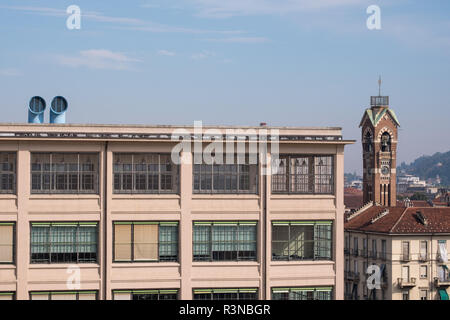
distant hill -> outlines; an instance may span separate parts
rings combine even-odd
[[[401,163],[399,167],[397,168],[398,172],[402,172],[420,177],[423,181],[431,178],[435,179],[438,174],[441,180],[441,185],[450,186],[450,151],[443,153],[437,152],[431,156],[423,156],[418,158],[410,164]]]

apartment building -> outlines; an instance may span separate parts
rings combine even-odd
[[[448,294],[447,290],[450,285],[447,251],[450,240],[450,208],[414,207],[394,207],[368,206],[348,216],[345,226],[345,299],[358,300],[364,299],[385,300],[448,300]],[[367,269],[372,265],[378,266],[380,271],[380,288],[373,288],[374,280],[369,278],[373,271]]]
[[[78,299],[135,299],[344,299],[344,293],[344,145],[354,142],[343,140],[340,128],[262,127],[203,127],[199,133],[193,126],[145,126],[40,124],[0,124],[0,299]],[[270,150],[275,141],[269,136],[267,149],[251,147],[263,141],[257,136],[242,140],[245,152],[243,158],[231,164],[227,162],[211,164],[201,158],[195,161],[194,144],[199,141],[200,152],[208,149],[213,141],[226,145],[223,135],[217,141],[217,132],[225,133],[227,129],[279,131],[278,157]],[[172,133],[181,131],[187,132],[190,139],[187,145],[193,148],[174,151],[180,142],[172,139]],[[272,175],[265,174],[267,164],[277,164],[278,171]],[[173,160],[174,153],[184,160],[179,163]],[[256,149],[256,163],[250,160]],[[237,147],[238,139],[230,143]]]

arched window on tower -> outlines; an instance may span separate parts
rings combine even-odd
[[[373,148],[373,140],[372,135],[370,131],[368,131],[365,136],[364,139],[364,147],[366,152],[372,152]]]
[[[381,151],[384,152],[390,152],[391,150],[391,137],[388,132],[384,132],[381,137]]]

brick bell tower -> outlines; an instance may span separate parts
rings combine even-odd
[[[381,90],[379,90],[379,96],[371,96],[371,107],[365,110],[359,126],[362,134],[361,138],[363,150],[363,199],[364,203],[373,202],[383,206],[396,206],[396,162],[399,122],[393,110],[389,108],[389,96],[381,96]],[[381,89],[381,77],[378,84]]]

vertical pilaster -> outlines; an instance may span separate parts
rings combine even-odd
[[[102,255],[103,261],[102,265],[104,269],[102,273],[102,287],[105,292],[103,293],[102,297],[107,300],[112,300],[112,294],[111,282],[112,270],[113,248],[113,223],[111,214],[113,178],[113,152],[110,150],[109,143],[106,143],[105,149],[102,154],[103,165],[102,176],[102,182],[103,186],[101,195],[102,202],[102,211],[103,215],[101,219],[103,226],[103,233],[102,238],[104,243],[103,247],[106,253]],[[107,177],[103,176],[105,173]]]
[[[28,212],[28,203],[30,195],[30,153],[26,143],[19,142],[19,146],[17,154],[17,204],[18,212],[16,230],[16,267],[17,285],[16,298],[19,300],[28,300],[29,298],[27,283],[28,281],[28,269],[30,262],[30,224]]]
[[[179,251],[181,282],[180,299],[184,300],[188,300],[192,299],[192,294],[191,273],[193,257],[192,248],[192,236],[193,224],[191,213],[192,191],[192,154],[189,152],[181,152],[180,177],[180,196],[181,216],[179,226],[180,240],[179,247],[183,249]]]
[[[344,296],[344,146],[338,146],[337,149],[335,174],[336,180],[336,189],[335,193],[336,199],[336,211],[334,235],[335,278],[335,300],[343,300]]]

